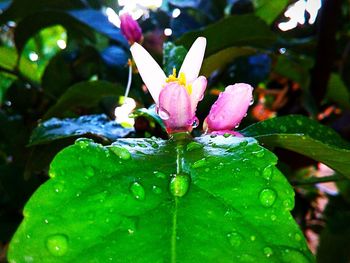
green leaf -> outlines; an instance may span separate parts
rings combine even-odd
[[[255,9],[255,14],[262,19],[268,24],[272,24],[275,20],[281,13],[289,2],[288,0],[280,0],[276,1],[266,0],[254,0]]]
[[[28,40],[41,30],[48,27],[55,25],[60,25],[64,27],[72,36],[76,36],[78,38],[84,37],[89,40],[93,41],[95,37],[94,36],[92,30],[86,25],[78,20],[67,13],[58,11],[41,11],[28,16],[20,21],[16,27],[15,34],[15,39],[16,47],[19,53],[21,53],[25,46]]]
[[[326,226],[322,231],[320,235],[320,242],[319,246],[317,250],[317,262],[322,263],[330,263],[334,262],[341,263],[348,263],[350,260],[350,228],[349,224],[350,218],[350,203],[345,201],[340,195],[336,196],[330,196],[324,215],[326,219]]]
[[[112,142],[119,138],[124,137],[134,130],[131,128],[124,128],[120,125],[114,121],[111,121],[106,115],[102,114],[103,115],[93,115],[81,116],[78,118],[71,118],[61,119],[53,118],[40,124],[33,132],[31,135],[29,145],[31,146],[50,142],[55,140],[72,137],[83,136],[89,135],[94,136],[98,138],[103,141]]]
[[[163,47],[163,68],[166,75],[169,75],[173,73],[173,68],[175,68],[177,73],[178,72],[179,72],[181,66],[186,55],[188,51],[187,49],[182,46],[176,46],[174,43],[170,42],[166,42]]]
[[[67,90],[60,98],[48,111],[42,119],[47,119],[51,117],[58,117],[65,116],[66,111],[71,111],[77,108],[83,107],[84,108],[90,108],[97,105],[98,102],[103,98],[107,96],[121,96],[123,92],[120,86],[106,81],[92,81],[88,82],[82,82],[74,85],[67,89]]]
[[[13,71],[15,75],[16,73],[17,75],[16,69],[17,71],[16,66],[18,58],[18,55],[15,49],[4,46],[0,47],[0,66],[7,70]],[[19,63],[19,73],[23,75],[25,77],[34,82],[39,82],[39,76],[37,73],[37,68],[36,64],[32,63],[27,59],[25,57],[21,56]]]
[[[188,49],[196,38],[200,36],[203,36],[207,38],[207,43],[206,56],[212,55],[224,49],[234,46],[268,47],[270,47],[275,41],[275,35],[266,24],[264,21],[257,17],[252,15],[238,15],[236,16],[232,16],[225,18],[218,22],[210,25],[202,30],[195,31],[187,33],[176,42],[176,44],[181,45]]]
[[[25,218],[11,241],[8,256],[10,262],[40,261],[51,262],[215,262],[308,262],[314,261],[300,230],[290,214],[294,204],[294,192],[285,177],[275,168],[276,158],[272,153],[258,145],[254,139],[218,136],[214,137],[205,136],[194,139],[165,141],[158,139],[127,139],[119,140],[111,146],[105,147],[87,140],[80,140],[57,155],[51,164],[50,173],[51,179],[42,185],[26,204],[24,211]]]
[[[201,74],[207,77],[211,75],[214,71],[223,69],[224,68],[229,64],[233,62],[233,60],[237,58],[237,57],[244,56],[252,55],[257,52],[257,50],[253,48],[247,47],[230,47],[216,53],[204,59],[203,64],[201,70]]]
[[[265,145],[284,148],[307,156],[323,163],[346,176],[350,176],[350,144],[344,140],[332,129],[322,125],[315,121],[303,116],[292,115],[290,116],[278,117],[254,124],[241,131],[245,136],[251,136],[255,138]]]
[[[337,103],[342,107],[346,109],[350,109],[350,93],[348,89],[341,78],[339,74],[332,73],[330,78],[327,91],[326,98],[327,98],[332,101]]]

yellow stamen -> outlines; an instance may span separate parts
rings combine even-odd
[[[176,68],[173,68],[173,73],[166,79],[166,83],[176,82],[177,83],[185,88],[190,95],[192,92],[192,86],[191,84],[187,84],[186,80],[186,76],[185,75],[183,72],[180,73],[178,77],[177,76],[176,72]]]

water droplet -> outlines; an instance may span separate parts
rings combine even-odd
[[[140,183],[136,182],[133,182],[130,187],[130,190],[133,195],[135,199],[142,200],[144,200],[145,196],[145,191],[143,187]]]
[[[164,179],[166,178],[166,175],[163,173],[158,171],[154,171],[154,174],[157,178]]]
[[[153,185],[152,188],[153,193],[157,194],[161,194],[162,192],[161,188],[155,185]]]
[[[250,237],[251,241],[255,241],[256,240],[256,236],[253,235]]]
[[[177,174],[171,179],[169,187],[170,189],[171,194],[175,196],[180,197],[184,196],[188,191],[190,183],[190,177],[188,174],[184,173],[180,174]]]
[[[54,256],[61,256],[65,255],[68,249],[68,240],[67,236],[60,234],[55,234],[57,235],[52,235],[48,237],[46,242],[46,246],[49,252]]]
[[[276,192],[272,189],[268,188],[266,188],[262,190],[259,195],[259,199],[261,203],[264,207],[270,207],[274,204],[277,197],[277,196]]]
[[[211,170],[209,168],[205,168],[204,170],[205,172],[209,172]]]
[[[93,142],[93,140],[86,138],[80,138],[75,141],[75,145],[77,145],[81,147],[83,149],[87,148],[91,142],[92,144]]]
[[[301,241],[302,240],[302,236],[298,233],[297,234],[296,232],[294,237],[296,241]]]
[[[287,199],[283,201],[283,206],[284,206],[286,210],[290,211],[292,210],[294,206],[294,202],[290,199]]]
[[[239,143],[239,145],[240,147],[244,147],[248,145],[248,141],[245,140]]]
[[[267,180],[271,180],[272,176],[272,166],[270,165],[266,167],[265,167],[263,171],[262,172],[263,179],[264,178]]]
[[[282,125],[281,127],[280,125],[280,130],[283,132],[287,132],[287,130],[286,126]]]
[[[192,142],[188,144],[186,148],[187,151],[190,151],[203,148],[203,145],[197,142]]]
[[[131,156],[130,152],[126,149],[120,146],[111,146],[113,147],[109,147],[110,152],[111,151],[121,159],[123,160],[127,160],[131,158]]]
[[[151,142],[150,140],[150,143],[151,147],[155,149],[159,148],[158,142],[157,144],[156,142],[152,140]]]
[[[303,122],[302,121],[298,119],[297,121],[296,121],[299,126],[302,126]]]
[[[199,120],[196,116],[192,122],[192,128],[197,128],[199,125]]]
[[[59,183],[54,186],[54,191],[57,193],[59,193],[63,191],[64,187],[64,185]]]
[[[206,165],[206,159],[204,158],[201,159],[192,164],[192,168],[198,168],[202,167]]]
[[[254,98],[252,98],[249,103],[250,106],[254,104]]]
[[[264,253],[266,257],[271,257],[273,254],[273,250],[269,247],[265,247],[263,250]]]
[[[157,107],[156,110],[157,113],[162,120],[168,120],[170,117],[170,113],[168,111],[161,107]]]
[[[277,218],[277,216],[273,214],[274,215],[270,215],[272,216],[270,217],[272,221],[275,221]]]
[[[235,129],[239,128],[240,124],[241,123],[239,123],[235,125]]]
[[[239,247],[241,244],[243,239],[241,235],[237,232],[235,231],[233,232],[232,232],[228,234],[227,233],[227,237],[231,245],[231,246],[235,247]]]
[[[85,174],[89,177],[95,176],[94,175],[95,173],[93,168],[91,167],[86,167],[85,170]]]
[[[146,144],[142,143],[137,143],[138,146],[142,148],[147,148]]]
[[[232,135],[229,133],[225,133],[223,136],[226,138],[230,137]]]

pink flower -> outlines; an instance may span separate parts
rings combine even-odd
[[[219,97],[215,103],[212,106],[208,116],[207,117],[204,122],[204,128],[207,132],[219,134],[230,133],[235,135],[239,135],[239,133],[231,131],[240,124],[241,121],[246,115],[249,105],[251,105],[253,100],[253,94],[252,96],[253,88],[248,84],[242,83],[238,83],[238,84],[227,86],[224,92],[220,93]]]
[[[163,119],[168,133],[183,132],[190,132],[193,128],[193,123],[198,121],[195,114],[198,103],[203,97],[207,82],[206,78],[203,76],[198,77],[200,69],[204,56],[206,44],[206,39],[200,36],[193,44],[186,56],[181,67],[178,75],[176,75],[176,70],[167,78],[165,74],[158,64],[142,46],[136,43],[132,45],[130,49],[139,72],[157,106],[159,116]]]
[[[127,13],[123,13],[125,14],[120,15],[121,25],[120,24],[121,31],[124,36],[128,41],[131,45],[136,42],[140,43],[141,42],[143,38],[142,31],[138,23],[132,17],[132,16]]]

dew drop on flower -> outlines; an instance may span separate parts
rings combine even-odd
[[[144,200],[145,196],[145,191],[143,187],[140,183],[136,182],[133,182],[130,187],[130,191],[133,195],[135,199],[142,200]]]
[[[159,116],[162,120],[168,120],[170,117],[170,113],[168,111],[161,107],[157,107],[156,111]]]
[[[54,256],[61,256],[65,255],[68,249],[68,240],[67,236],[60,234],[56,234],[48,237],[46,241],[46,246],[49,252]]]
[[[171,179],[169,187],[170,191],[173,196],[180,197],[184,196],[188,191],[190,183],[190,178],[189,174],[185,173],[180,173],[182,174],[177,174]]]
[[[260,203],[265,207],[270,207],[275,203],[277,196],[276,192],[272,189],[268,188],[264,188],[260,193],[259,196]]]
[[[197,128],[199,125],[199,121],[197,117],[195,117],[192,123],[192,127],[195,128]]]

